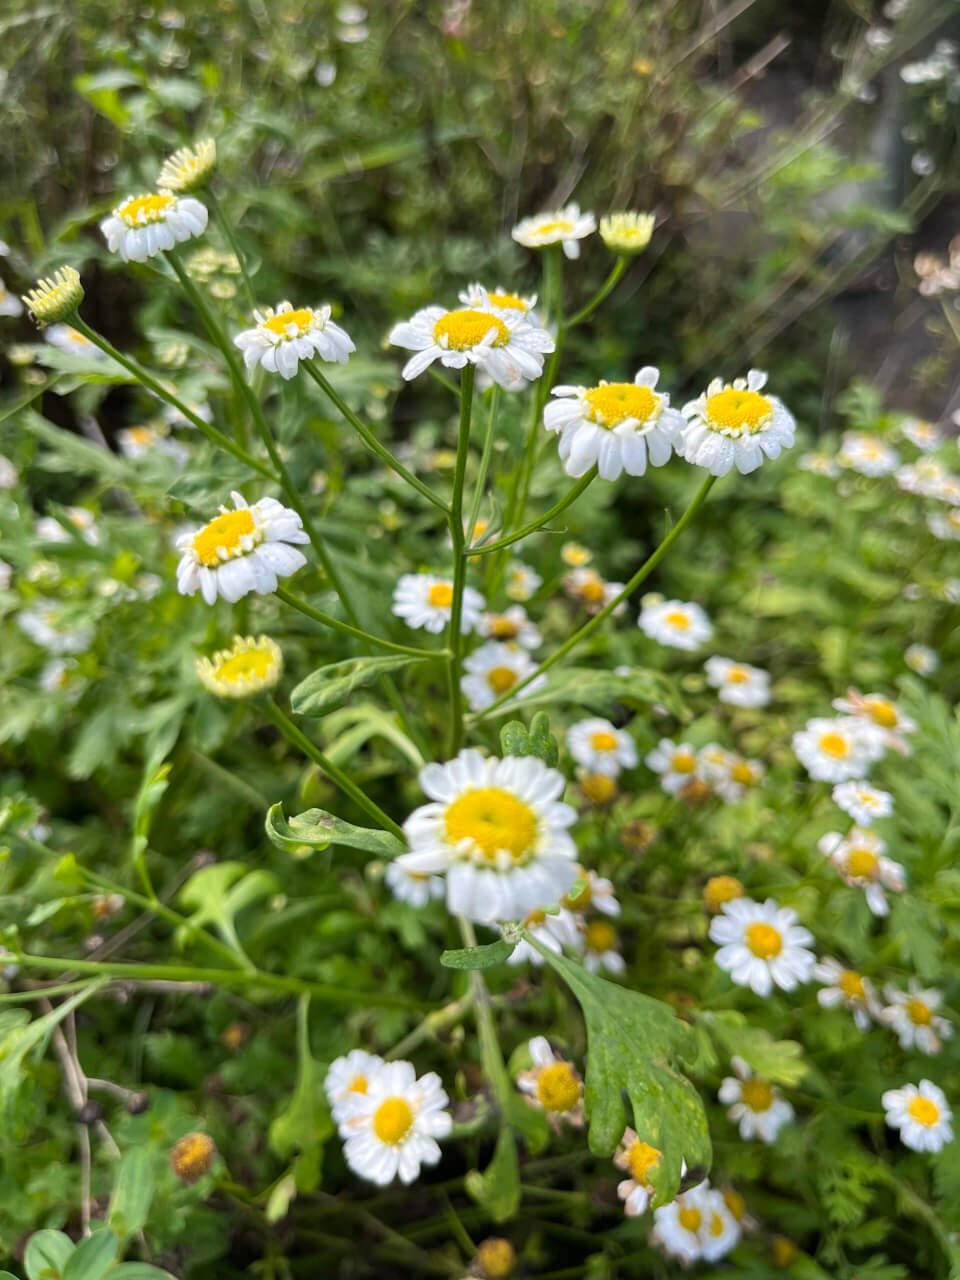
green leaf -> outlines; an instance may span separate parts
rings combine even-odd
[[[398,838],[387,832],[355,826],[321,809],[310,809],[287,820],[283,814],[282,805],[278,803],[269,808],[265,823],[267,835],[275,845],[288,852],[297,852],[304,846],[321,849],[336,845],[354,848],[386,858],[391,858],[405,851],[405,845]]]
[[[609,710],[612,704],[660,703],[680,718],[685,715],[685,708],[674,682],[664,674],[642,668],[635,668],[627,674],[618,675],[611,671],[588,668],[565,668],[548,674],[545,686],[523,696],[522,705],[525,710],[560,703],[568,703],[583,706],[600,712]],[[510,703],[505,710],[515,714],[518,709],[518,703]]]
[[[48,1229],[35,1232],[27,1243],[24,1255],[24,1266],[29,1280],[57,1280],[62,1274],[65,1266],[75,1248],[73,1241],[63,1232]]]
[[[500,737],[502,754],[506,756],[533,756],[543,761],[550,767],[556,767],[559,760],[559,748],[556,740],[550,731],[548,715],[544,712],[538,712],[533,717],[529,729],[520,721],[511,721],[502,727]]]
[[[921,980],[934,980],[942,971],[942,954],[938,914],[932,905],[910,894],[894,896],[890,919],[890,934],[895,938],[904,957],[912,966]]]
[[[755,1074],[770,1082],[790,1087],[796,1086],[808,1072],[808,1065],[802,1060],[802,1044],[791,1040],[777,1040],[764,1029],[750,1026],[743,1015],[734,1011],[706,1012],[698,1015],[698,1020],[721,1050],[721,1065],[725,1066],[730,1057],[736,1055],[743,1059]]]
[[[491,1163],[483,1173],[476,1170],[468,1172],[464,1180],[465,1187],[469,1195],[479,1204],[485,1208],[494,1222],[503,1222],[513,1217],[519,1207],[521,1191],[515,1139],[509,1126],[504,1124],[501,1128]]]
[[[492,943],[475,947],[442,951],[439,962],[446,967],[459,970],[481,970],[491,968],[503,962],[512,954],[516,944],[509,942],[505,939],[500,939]]]
[[[143,1228],[147,1221],[154,1192],[155,1180],[152,1160],[147,1147],[134,1147],[123,1156],[118,1169],[107,1216],[108,1226],[121,1239],[125,1239]]]
[[[291,695],[291,707],[298,715],[320,715],[341,706],[355,690],[370,684],[382,676],[433,656],[426,653],[423,659],[405,655],[355,658],[328,665],[313,672],[295,687]]]
[[[670,1202],[679,1190],[683,1161],[689,1175],[710,1169],[711,1146],[703,1102],[693,1085],[677,1070],[676,1063],[691,1061],[697,1049],[694,1031],[661,1002],[623,988],[587,972],[581,965],[538,946],[547,963],[559,973],[580,1003],[586,1023],[588,1042],[585,1096],[590,1148],[596,1155],[612,1155],[628,1124],[622,1095],[625,1090],[633,1109],[633,1125],[640,1138],[661,1150],[661,1164],[651,1174],[655,1206]]]
[[[62,1280],[101,1280],[111,1268],[116,1260],[119,1242],[112,1232],[106,1229],[100,1229],[79,1243],[67,1261],[62,1273]]]
[[[48,1037],[55,1027],[83,1002],[91,997],[104,984],[101,979],[54,1007],[51,1012],[31,1020],[25,1010],[13,1009],[0,1011],[0,1097],[11,1094],[19,1087],[24,1060],[29,1053],[46,1043]]]
[[[184,885],[179,895],[180,903],[193,910],[189,918],[194,926],[203,927],[211,923],[226,942],[242,959],[247,960],[236,931],[235,918],[242,910],[256,902],[277,892],[278,882],[273,875],[262,869],[249,871],[245,863],[228,861],[199,869]]]
[[[274,1119],[269,1130],[269,1146],[280,1159],[288,1159],[295,1153],[316,1153],[336,1130],[329,1112],[323,1102],[322,1078],[319,1067],[310,1050],[308,1017],[309,1011],[309,997],[302,997],[298,1006],[297,1040],[298,1050],[297,1080],[294,1092],[285,1108]]]

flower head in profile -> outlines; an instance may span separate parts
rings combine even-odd
[[[273,689],[279,680],[283,667],[282,653],[278,645],[267,636],[237,636],[230,647],[198,660],[197,674],[203,686],[220,698],[240,699]]]
[[[819,851],[828,858],[848,885],[863,889],[868,907],[873,914],[879,917],[889,914],[887,891],[902,892],[905,887],[906,880],[903,866],[885,856],[887,844],[870,830],[854,826],[846,836],[836,832],[827,832],[818,842]]]
[[[564,1123],[579,1127],[583,1125],[583,1083],[579,1074],[570,1062],[555,1053],[545,1037],[537,1036],[529,1042],[529,1051],[532,1062],[531,1069],[521,1072],[517,1078],[517,1086],[531,1104],[544,1111],[551,1126],[558,1131]]]
[[[544,426],[559,436],[559,455],[568,475],[579,478],[596,465],[600,476],[605,480],[614,481],[623,473],[633,476],[644,476],[648,465],[662,467],[672,456],[674,445],[685,425],[682,416],[669,406],[669,394],[655,390],[660,371],[651,366],[644,366],[636,375],[633,382],[602,382],[592,387],[562,385],[554,387],[551,393],[556,399],[544,408]]]
[[[451,620],[454,590],[452,580],[429,574],[403,574],[399,580],[393,595],[392,612],[412,629],[424,629],[433,634],[439,634],[447,628]],[[464,587],[461,615],[461,632],[465,635],[476,628],[485,608],[484,598],[474,588]]]
[[[745,896],[744,886],[740,880],[730,875],[719,875],[711,877],[706,883],[703,892],[703,899],[705,907],[712,913],[718,913],[726,903]]]
[[[430,801],[413,812],[403,826],[410,850],[396,860],[410,871],[445,876],[449,912],[485,924],[524,919],[530,912],[555,906],[576,880],[576,847],[568,831],[577,817],[574,809],[559,800],[566,784],[563,776],[534,757],[486,757],[470,748],[445,764],[430,764],[420,772],[420,782]]]
[[[881,1097],[888,1127],[898,1129],[903,1144],[914,1151],[936,1153],[953,1140],[952,1113],[943,1091],[929,1080],[924,1079],[917,1085],[908,1084],[899,1089],[886,1091]]]
[[[537,249],[560,243],[567,259],[577,259],[580,255],[580,240],[594,233],[598,227],[594,213],[581,213],[578,203],[570,203],[561,209],[545,212],[522,220],[513,228],[511,235],[514,240],[525,247]]]
[[[432,1072],[418,1078],[412,1064],[405,1061],[385,1062],[369,1081],[366,1091],[354,1093],[345,1101],[340,1129],[344,1142],[344,1157],[351,1170],[359,1176],[380,1186],[386,1186],[397,1178],[406,1186],[415,1181],[422,1166],[436,1164],[442,1155],[436,1139],[448,1136],[452,1127],[452,1119],[447,1109],[449,1100],[438,1076]]]
[[[410,381],[438,359],[444,367],[462,369],[469,364],[479,367],[496,383],[507,390],[516,390],[542,376],[544,355],[554,351],[554,340],[547,330],[537,325],[523,311],[493,308],[488,301],[485,305],[448,310],[437,305],[417,311],[410,320],[395,325],[389,336],[390,344],[416,352],[402,369],[403,378]]]
[[[628,211],[611,214],[600,218],[599,233],[606,247],[613,252],[620,255],[630,255],[642,253],[649,244],[655,225],[655,214]]]
[[[839,465],[868,477],[878,477],[890,474],[897,469],[900,459],[896,450],[875,435],[861,432],[845,432],[836,458]]]
[[[938,1012],[943,1002],[942,993],[935,989],[925,989],[912,979],[905,992],[889,984],[883,993],[889,1004],[882,1009],[878,1019],[892,1028],[898,1036],[900,1045],[904,1049],[915,1048],[930,1057],[939,1053],[943,1046],[943,1041],[952,1037],[953,1028],[948,1019]]]
[[[366,1095],[373,1080],[385,1064],[381,1057],[357,1048],[332,1061],[324,1080],[324,1090],[334,1118],[338,1123],[343,1121],[349,1113],[348,1103],[354,1095]]]
[[[860,827],[870,826],[873,821],[889,817],[893,811],[893,798],[890,793],[861,780],[852,780],[836,784],[832,792],[833,801]]]
[[[768,705],[770,700],[770,677],[766,670],[719,656],[713,656],[706,660],[705,667],[708,684],[717,689],[719,700],[727,704],[744,708],[759,708]]]
[[[797,913],[792,908],[781,908],[774,899],[767,899],[763,904],[741,897],[725,904],[721,913],[711,921],[709,937],[720,946],[715,958],[720,968],[728,972],[736,985],[748,987],[757,995],[769,996],[775,987],[790,991],[811,979],[816,960],[812,950],[813,936],[806,928],[797,924]]]
[[[483,614],[477,625],[477,635],[511,646],[519,646],[530,651],[537,649],[542,643],[542,636],[535,624],[531,621],[522,605],[516,604],[510,606],[501,613],[489,612]]]
[[[794,1119],[794,1109],[773,1084],[754,1074],[742,1058],[735,1056],[730,1061],[735,1074],[722,1080],[717,1099],[728,1108],[727,1117],[738,1125],[741,1138],[748,1141],[756,1139],[768,1144],[774,1143],[781,1128]]]
[[[637,624],[648,637],[665,646],[692,652],[710,640],[713,634],[713,627],[706,613],[698,604],[674,600],[653,599],[647,599],[643,601]]]
[[[614,1157],[614,1165],[629,1176],[619,1182],[617,1189],[618,1196],[624,1203],[624,1212],[628,1217],[640,1216],[647,1210],[652,1196],[652,1189],[649,1179],[651,1173],[660,1165],[662,1152],[640,1139],[635,1131],[628,1127],[625,1131]]]
[[[571,725],[567,732],[567,744],[571,755],[578,765],[595,774],[617,777],[623,769],[630,769],[636,766],[638,758],[636,747],[628,732],[616,728],[610,721],[600,718],[589,718]]]
[[[272,498],[263,498],[251,505],[237,492],[232,492],[233,509],[223,506],[217,516],[199,530],[182,535],[176,542],[182,556],[177,572],[177,587],[181,595],[192,595],[199,591],[207,604],[214,604],[218,596],[232,604],[249,593],[269,594],[276,590],[279,580],[293,574],[306,563],[306,558],[296,547],[309,541],[298,514]]]
[[[126,197],[100,225],[110,251],[119,253],[124,261],[143,262],[161,252],[172,249],[175,245],[201,235],[206,228],[208,217],[207,208],[193,197],[181,197],[170,191],[159,190],[152,193]]]
[[[466,307],[477,308],[486,308],[500,312],[516,312],[529,317],[532,322],[542,328],[542,323],[535,310],[538,299],[536,294],[524,296],[506,289],[499,285],[494,289],[489,290],[479,283],[474,283],[459,292],[458,298]]]
[[[794,443],[795,420],[778,397],[763,393],[768,376],[759,370],[750,370],[747,376],[726,384],[715,378],[701,396],[683,406],[682,413],[688,424],[676,449],[687,461],[704,468],[714,476],[722,476],[734,468],[744,475],[757,469],[766,458],[773,460]]]
[[[524,648],[495,641],[489,641],[469,655],[463,663],[464,675],[461,681],[462,690],[472,711],[482,711],[537,671],[537,665]],[[539,676],[516,695],[522,698],[536,692],[545,684],[546,676]]]
[[[354,343],[343,329],[331,320],[330,306],[296,308],[288,301],[282,301],[277,307],[254,312],[255,326],[236,335],[233,342],[243,353],[245,366],[250,369],[260,365],[269,372],[278,373],[287,381],[295,376],[300,361],[317,357],[323,361],[344,364],[355,350]]]
[[[852,1015],[855,1024],[860,1031],[867,1031],[879,1013],[879,1003],[871,982],[857,971],[846,967],[832,957],[825,957],[814,967],[814,978],[823,985],[817,993],[818,1004],[825,1008],[846,1008]]]
[[[73,267],[61,267],[50,277],[39,280],[31,291],[24,295],[22,300],[39,328],[67,320],[76,312],[83,300],[84,294],[79,274]]]
[[[803,728],[792,736],[792,747],[798,759],[813,780],[834,783],[865,778],[872,764],[884,754],[883,732],[857,717],[821,718],[810,719]]]
[[[676,795],[686,787],[692,780],[701,776],[700,764],[696,750],[691,744],[684,742],[677,745],[672,739],[662,739],[654,750],[645,757],[646,766],[659,775],[661,788],[669,794]]]
[[[158,175],[157,184],[159,189],[179,194],[186,194],[196,189],[204,184],[216,166],[216,147],[215,140],[211,138],[200,139],[193,147],[184,147],[177,150],[165,160]]]

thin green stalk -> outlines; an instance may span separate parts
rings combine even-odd
[[[305,616],[327,627],[387,651],[422,658],[437,656],[438,651],[413,647],[382,639],[359,628],[346,623],[314,607],[282,586],[278,586],[274,594],[281,600]]]
[[[236,458],[262,477],[269,480],[275,479],[272,473],[265,465],[211,424],[205,421],[136,362],[119,351],[105,338],[90,327],[78,314],[74,313],[70,318],[69,323],[95,345],[133,375],[147,391],[178,411],[209,440]]]
[[[472,541],[482,502],[493,449],[497,413],[499,408],[501,388],[495,383],[491,390],[484,441],[467,525],[467,538]],[[474,554],[471,550],[465,550],[467,555]]]
[[[475,376],[475,365],[467,364],[461,372],[460,405],[457,452],[452,497],[449,513],[449,523],[454,563],[453,593],[448,638],[449,659],[447,669],[451,716],[450,737],[450,756],[455,755],[459,749],[463,731],[463,707],[460,674],[463,640],[461,624],[467,561],[464,554],[463,493],[469,444]]]
[[[346,403],[314,362],[310,360],[303,362],[308,373],[324,392],[347,422],[355,429],[369,449],[389,468],[402,478],[408,484],[435,506],[446,514],[448,510],[447,504],[422,481],[405,467],[398,460],[377,438],[371,428],[360,419]]]
[[[228,243],[239,264],[248,305],[252,310],[255,306],[255,300],[251,281],[248,272],[244,255],[241,250],[229,221],[212,186],[206,189],[206,193],[217,224]]]
[[[568,331],[588,318],[614,289],[626,270],[630,260],[630,256],[626,255],[619,257],[604,283],[590,301],[570,318],[563,326],[564,330]]]
[[[684,513],[666,535],[660,544],[617,595],[599,612],[572,635],[528,677],[518,683],[484,710],[471,717],[472,724],[498,712],[504,704],[511,700],[533,681],[564,659],[575,647],[595,632],[620,604],[634,592],[657,566],[703,506],[717,477],[708,475]]]
[[[503,1123],[514,1096],[514,1089],[504,1061],[495,1025],[489,991],[482,973],[473,969],[470,973],[470,984],[475,1012],[482,1063],[501,1112]],[[464,946],[473,949],[477,944],[476,933],[472,922],[463,917],[457,917]]]
[[[487,555],[506,548],[544,527],[569,506],[583,493],[596,477],[598,469],[594,466],[552,507],[544,514],[519,530],[492,543],[466,549],[466,556],[476,556]]]
[[[405,1057],[427,1039],[436,1038],[440,1032],[460,1021],[472,1005],[475,995],[472,991],[428,1015],[409,1033],[394,1045],[384,1056],[385,1060],[389,1061]]]
[[[299,749],[316,765],[379,826],[401,840],[405,840],[402,828],[395,822],[342,770],[327,757],[289,718],[271,698],[266,698],[263,704],[267,717],[287,740]]]

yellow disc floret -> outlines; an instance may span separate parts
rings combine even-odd
[[[823,753],[837,759],[842,759],[850,755],[850,744],[846,737],[839,733],[829,732],[822,735],[819,740],[819,747]]]
[[[409,1133],[414,1121],[413,1109],[404,1097],[390,1097],[380,1104],[374,1113],[372,1124],[375,1135],[383,1143],[394,1146],[401,1144]]]
[[[263,320],[261,326],[277,336],[287,337],[292,326],[295,331],[295,336],[299,336],[310,328],[314,320],[314,312],[308,308],[301,308],[279,312]]]
[[[783,939],[779,930],[770,924],[763,922],[753,922],[745,928],[745,937],[747,945],[755,956],[762,959],[772,959],[779,955],[783,947]]]
[[[176,1177],[182,1181],[191,1184],[196,1182],[210,1170],[216,1156],[216,1148],[212,1139],[204,1133],[196,1132],[185,1135],[175,1144],[170,1154],[170,1162],[172,1170]]]
[[[854,848],[849,851],[846,860],[846,870],[849,875],[858,878],[873,879],[876,875],[879,868],[879,859],[873,852],[865,848]]]
[[[488,294],[489,301],[492,305],[503,309],[518,310],[525,313],[530,309],[527,301],[518,295],[513,293],[496,292]]]
[[[571,1111],[579,1103],[581,1091],[581,1082],[574,1068],[567,1062],[555,1062],[542,1068],[537,1074],[537,1098],[546,1111],[563,1113]]]
[[[774,1101],[774,1092],[772,1086],[764,1080],[755,1078],[744,1081],[741,1087],[741,1095],[743,1103],[754,1112],[758,1113],[769,1110]]]
[[[249,507],[223,512],[198,532],[193,538],[193,548],[199,562],[207,567],[213,568],[225,561],[247,553],[260,541],[261,536]]]
[[[848,1000],[855,1001],[865,1001],[866,993],[863,977],[854,970],[843,970],[837,980],[837,985]]]
[[[116,214],[128,227],[133,228],[165,221],[167,213],[176,202],[176,197],[168,193],[158,192],[130,198],[117,208]]]
[[[697,1208],[690,1206],[684,1206],[678,1212],[677,1218],[680,1226],[685,1230],[692,1233],[697,1233],[700,1229],[702,1221],[702,1217],[701,1213]]]
[[[603,752],[608,752],[616,750],[618,745],[618,739],[616,735],[608,731],[600,731],[593,734],[590,739],[592,750]]]
[[[195,147],[183,147],[167,158],[162,167],[158,179],[158,186],[163,189],[183,193],[193,190],[202,184],[214,169],[216,162],[216,145],[213,139],[207,138],[199,141]]]
[[[617,949],[617,933],[613,926],[603,920],[593,920],[587,925],[585,939],[587,948],[593,952],[602,953]]]
[[[438,345],[447,349],[466,351],[480,345],[493,330],[494,337],[489,344],[496,347],[505,345],[509,340],[510,334],[507,325],[498,317],[487,312],[469,308],[449,312],[436,321],[434,328],[434,337]]]
[[[706,399],[706,422],[713,430],[736,437],[761,431],[769,423],[774,411],[773,401],[756,391],[727,386]]]
[[[517,683],[518,675],[512,668],[504,666],[497,666],[489,670],[486,675],[487,682],[492,691],[499,695],[504,693],[510,689]]]
[[[725,903],[743,897],[744,893],[743,885],[737,878],[727,875],[722,875],[709,878],[704,888],[704,902],[708,909],[715,912],[720,910]]]
[[[654,1147],[640,1140],[632,1143],[627,1153],[627,1162],[630,1173],[634,1180],[642,1185],[649,1185],[648,1179],[650,1172],[660,1164],[661,1152]]]
[[[912,1118],[925,1127],[930,1127],[936,1124],[940,1118],[940,1109],[934,1101],[921,1095],[909,1102],[908,1111]]]
[[[657,411],[661,398],[647,386],[630,383],[603,383],[585,392],[583,398],[587,406],[590,420],[606,428],[613,428],[628,420],[633,419],[646,423]]]
[[[469,790],[450,804],[445,814],[445,831],[447,843],[456,846],[465,841],[487,861],[495,862],[499,854],[505,853],[517,863],[525,861],[532,852],[538,833],[538,821],[533,809],[510,792],[494,787]]]
[[[283,669],[282,652],[273,640],[265,636],[255,637],[236,637],[230,648],[198,661],[197,674],[203,685],[219,697],[238,698],[275,688]]]
[[[445,581],[431,586],[427,594],[427,599],[430,606],[437,608],[450,608],[453,598],[453,585]]]
[[[907,1001],[906,1007],[909,1018],[914,1025],[921,1026],[929,1026],[932,1021],[933,1014],[930,1006],[920,999],[912,998]]]

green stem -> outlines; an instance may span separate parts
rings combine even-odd
[[[387,651],[422,658],[437,656],[437,651],[408,646],[380,638],[359,628],[343,622],[335,617],[317,609],[282,586],[278,586],[274,594],[281,600],[307,617],[323,625],[371,645],[379,647]]]
[[[90,341],[124,368],[150,393],[179,412],[209,440],[239,460],[262,477],[271,480],[275,478],[267,467],[211,424],[205,421],[136,362],[119,351],[105,338],[90,327],[78,314],[74,313],[68,322]]]
[[[621,278],[630,262],[630,255],[619,257],[604,283],[592,299],[566,322],[563,327],[566,331],[581,323],[588,318],[613,290]]]
[[[427,1039],[436,1038],[440,1032],[460,1021],[472,1005],[474,998],[473,991],[453,1001],[425,1017],[418,1026],[394,1045],[384,1056],[387,1061],[405,1057]]]
[[[470,973],[470,985],[476,1017],[482,1064],[489,1080],[504,1120],[514,1097],[514,1091],[503,1057],[495,1025],[489,991],[482,973],[473,969]],[[464,946],[471,949],[477,946],[476,934],[472,922],[462,917],[457,918]]]
[[[247,301],[252,310],[255,306],[255,299],[244,256],[216,193],[212,187],[207,187],[206,193],[216,221],[238,262],[242,277]]]
[[[492,543],[474,548],[468,548],[465,553],[468,556],[486,555],[501,550],[530,535],[548,524],[558,515],[573,503],[588,487],[597,476],[597,469],[595,465],[552,507],[544,514],[519,530]]]
[[[475,714],[470,721],[474,723],[498,712],[503,705],[511,700],[529,684],[565,658],[576,646],[593,634],[621,603],[634,592],[657,566],[703,506],[717,477],[708,475],[690,504],[656,549],[615,597],[591,619],[575,632],[547,659],[529,676],[518,683],[484,710]]]
[[[472,542],[482,502],[493,449],[496,419],[499,407],[501,388],[495,383],[490,392],[487,422],[479,467],[475,483],[474,492],[466,528],[466,538]],[[467,549],[465,555],[476,554]]]
[[[402,478],[408,484],[435,506],[446,514],[448,510],[447,504],[423,482],[400,463],[398,459],[378,440],[372,429],[359,418],[337,392],[321,370],[317,368],[313,361],[308,360],[302,363],[304,368],[335,406],[347,422],[355,429],[369,449],[389,468]]]
[[[268,718],[286,739],[299,749],[315,764],[380,827],[405,842],[403,830],[342,770],[327,757],[289,718],[271,698],[266,698],[263,705]]]
[[[451,714],[450,739],[450,756],[455,755],[459,749],[463,731],[463,709],[460,673],[463,644],[461,621],[467,562],[464,552],[463,493],[469,444],[475,376],[475,365],[468,364],[462,369],[460,391],[460,411],[457,450],[452,499],[449,511],[449,523],[454,562],[453,592],[448,638],[449,657],[447,666],[448,684]]]

